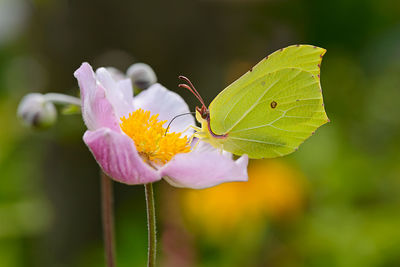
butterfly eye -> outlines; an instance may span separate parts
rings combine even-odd
[[[203,119],[207,119],[209,115],[209,113],[208,109],[204,106],[202,106],[201,111],[201,115]]]
[[[276,101],[272,101],[270,104],[271,108],[274,108],[272,109],[276,108],[277,104],[277,102]]]
[[[209,114],[209,113],[208,109],[204,106],[200,107],[202,108],[196,107],[196,111],[200,113],[200,114],[203,119],[207,119]]]

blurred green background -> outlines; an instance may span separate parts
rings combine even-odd
[[[95,67],[114,66],[123,71],[134,62],[146,62],[154,68],[161,83],[171,90],[179,91],[193,110],[197,103],[192,95],[177,88],[177,75],[188,75],[208,103],[227,85],[269,53],[291,44],[308,43],[328,49],[322,65],[321,79],[326,109],[331,122],[323,127],[294,154],[279,160],[253,161],[249,165],[250,182],[228,184],[201,191],[176,189],[163,182],[158,183],[156,189],[159,235],[159,266],[313,266],[323,267],[366,266],[387,267],[400,265],[400,3],[395,0],[346,0],[328,1],[306,0],[198,0],[194,1],[24,0],[0,0],[0,194],[0,267],[41,266],[103,266],[98,166],[81,139],[85,128],[80,115],[60,116],[55,126],[46,131],[33,131],[21,126],[15,115],[19,100],[28,92],[58,92],[78,96],[78,88],[72,72],[85,60]],[[145,266],[147,238],[143,187],[115,184],[118,266]]]

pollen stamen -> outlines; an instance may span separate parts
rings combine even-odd
[[[167,121],[158,121],[158,114],[154,115],[150,115],[150,111],[146,111],[139,109],[129,114],[128,118],[122,117],[120,125],[122,131],[130,137],[134,142],[139,155],[146,161],[151,161],[158,164],[164,164],[170,160],[178,153],[186,153],[190,152],[190,147],[187,137],[181,137],[181,133],[170,132],[165,133],[166,129],[162,125]]]

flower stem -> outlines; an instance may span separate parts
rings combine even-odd
[[[156,220],[155,216],[154,195],[153,187],[152,183],[147,183],[149,184],[145,184],[145,189],[146,203],[147,211],[148,233],[148,267],[155,267],[156,257],[156,244],[157,240],[156,233]]]
[[[103,230],[104,248],[105,256],[107,267],[115,267],[115,247],[114,224],[113,198],[113,187],[112,180],[101,170],[101,175],[102,207],[102,214]]]
[[[63,94],[57,93],[48,93],[44,95],[44,98],[48,101],[55,103],[62,104],[70,104],[78,106],[81,106],[81,99],[79,98]]]

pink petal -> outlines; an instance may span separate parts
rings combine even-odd
[[[86,131],[83,138],[96,160],[103,170],[106,173],[115,180],[127,184],[145,184],[160,180],[161,178],[158,172],[145,163],[139,155],[132,140],[124,134],[116,132],[106,128],[102,128],[95,131]]]
[[[95,75],[91,66],[87,63],[83,63],[79,69],[75,71],[74,76],[77,78],[81,92],[82,106],[82,115],[86,125],[89,130],[95,130],[102,127],[106,127],[111,129],[115,131],[120,131],[119,123],[119,119],[115,115],[114,109],[106,97],[104,89],[101,85],[97,83]]]
[[[164,87],[158,83],[153,85],[148,89],[144,91],[137,95],[134,99],[134,103],[135,109],[143,108],[142,109],[150,111],[152,115],[155,114],[159,114],[159,120],[167,120],[167,122],[162,126],[167,127],[168,122],[174,117],[180,114],[187,113],[190,111],[188,106],[183,99],[178,94],[168,90]],[[170,132],[181,132],[185,130],[190,125],[196,126],[195,125],[194,117],[190,114],[176,118],[170,126]],[[183,134],[189,135],[193,132],[191,129]]]
[[[101,84],[104,88],[106,96],[115,111],[117,117],[119,118],[123,116],[128,116],[130,112],[134,111],[133,102],[133,93],[132,84],[130,79],[126,79],[118,81],[115,80],[112,75],[106,68],[100,68],[96,70],[97,79]]]
[[[247,173],[248,158],[246,154],[235,161],[231,157],[231,155],[225,155],[214,149],[215,150],[206,150],[198,151],[198,150],[188,153],[176,155],[173,159],[161,168],[161,174],[167,182],[176,187],[185,187],[199,189],[211,187],[225,182],[240,181],[247,181],[248,178]]]

